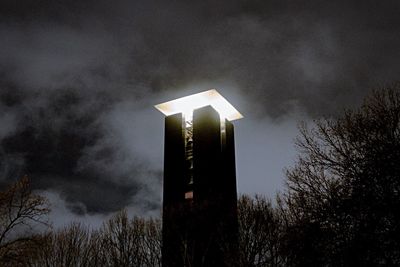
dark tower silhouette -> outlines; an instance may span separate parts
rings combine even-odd
[[[190,112],[172,114],[165,118],[165,134],[163,202],[162,263],[164,267],[174,266],[235,266],[238,248],[237,197],[235,167],[234,132],[233,124],[220,114],[212,105],[212,100],[211,105],[199,107]],[[213,93],[225,101],[214,89],[199,94]],[[241,118],[240,112],[235,115],[234,119]],[[166,111],[160,105],[157,106],[162,112]]]

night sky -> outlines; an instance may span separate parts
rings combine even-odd
[[[51,218],[58,227],[75,219],[97,226],[107,216],[126,206],[131,215],[156,216],[160,213],[163,158],[163,115],[154,108],[155,104],[215,87],[244,115],[244,119],[235,122],[238,193],[261,193],[273,198],[276,192],[283,189],[284,175],[283,169],[292,165],[297,153],[292,140],[297,136],[297,123],[325,117],[335,117],[346,108],[357,107],[370,90],[400,80],[400,1],[292,1],[288,0],[260,1],[121,1],[1,0],[0,9],[0,188],[26,174],[30,176],[35,190],[48,197],[53,204]]]

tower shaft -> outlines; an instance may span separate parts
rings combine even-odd
[[[234,131],[232,123],[226,120],[221,122],[219,114],[211,106],[207,106],[194,110],[191,124],[187,122],[182,114],[167,116],[165,120],[165,144],[163,214],[163,228],[162,261],[164,267],[171,266],[233,266],[236,261],[238,237],[236,180],[235,169]]]

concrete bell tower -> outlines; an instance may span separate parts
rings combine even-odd
[[[163,267],[190,266],[233,266],[237,264],[238,244],[237,200],[234,139],[234,128],[231,121],[242,118],[240,113],[214,89],[156,105],[156,108],[166,115],[165,122],[163,203],[162,262]]]

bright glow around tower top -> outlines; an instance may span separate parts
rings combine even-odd
[[[155,107],[160,111],[167,116],[179,113],[182,113],[186,116],[191,116],[194,110],[206,106],[212,106],[219,114],[222,119],[226,118],[227,120],[231,121],[243,118],[243,116],[221,95],[214,89],[195,94],[173,100],[156,105]]]

